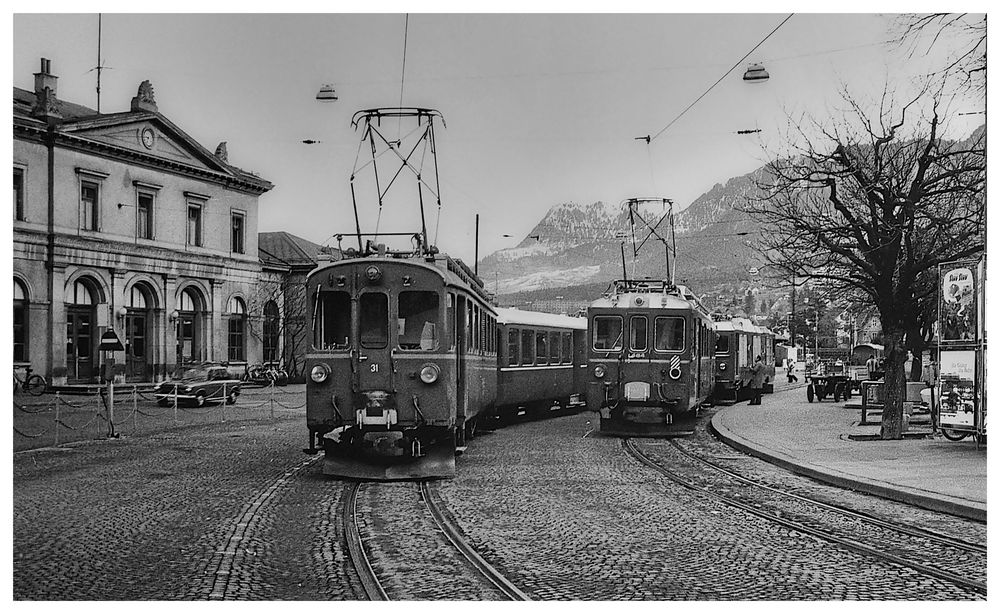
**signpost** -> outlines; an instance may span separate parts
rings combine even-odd
[[[108,329],[102,335],[98,350],[104,353],[104,367],[102,371],[107,387],[108,429],[108,436],[113,438],[118,436],[115,430],[114,415],[114,391],[113,382],[114,376],[113,371],[115,351],[124,351],[124,347],[121,341],[112,329]]]

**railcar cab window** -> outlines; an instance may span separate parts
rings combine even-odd
[[[572,337],[571,333],[563,332],[562,334],[562,362],[572,364],[573,360],[572,351]]]
[[[389,315],[387,295],[379,292],[369,292],[361,295],[359,309],[359,328],[360,344],[362,348],[371,349],[385,348],[388,343],[388,322]]]
[[[594,317],[594,330],[593,349],[601,351],[618,351],[622,349],[623,331],[623,320],[622,316],[612,315],[603,316],[599,315]]]
[[[634,316],[630,318],[629,344],[630,350],[642,352],[647,350],[648,346],[647,335],[648,321],[645,316]]]
[[[439,346],[437,329],[439,320],[439,297],[436,292],[426,291],[404,291],[399,293],[398,302],[398,343],[401,350],[436,350]]]
[[[730,337],[725,334],[718,336],[715,347],[715,354],[728,354],[730,351]]]
[[[660,316],[655,319],[655,343],[654,347],[656,351],[664,352],[671,351],[681,351],[684,347],[684,332],[685,322],[683,317],[672,317]]]
[[[351,317],[351,301],[348,292],[337,291],[319,293],[318,302],[316,306],[318,317],[314,317],[314,345],[317,349],[326,350],[347,349],[350,345]]]

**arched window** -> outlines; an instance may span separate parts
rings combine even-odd
[[[246,307],[244,301],[238,297],[234,297],[230,299],[228,307],[229,314],[228,337],[228,361],[244,361],[246,358],[245,348],[246,332]]]
[[[23,282],[14,277],[13,304],[13,362],[26,362],[28,358],[28,340],[27,336],[28,326],[28,294]]]
[[[88,284],[82,280],[78,280],[74,282],[73,289],[73,293],[71,303],[77,305],[82,305],[91,306],[95,304],[95,299],[92,291]]]
[[[125,372],[126,382],[149,381],[152,375],[153,349],[150,344],[155,344],[155,338],[152,334],[152,318],[151,309],[155,303],[151,289],[145,282],[140,282],[133,285],[126,296],[126,311],[124,322],[126,371]]]
[[[66,298],[66,357],[69,381],[92,381],[96,376],[96,306],[100,300],[94,280],[90,278],[82,277],[73,282]]]
[[[280,336],[280,315],[278,305],[273,301],[268,301],[265,305],[263,311],[264,318],[263,325],[263,360],[266,362],[276,362],[278,359]]]

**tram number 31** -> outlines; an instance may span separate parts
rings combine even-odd
[[[373,373],[377,373],[379,370],[379,365],[378,363],[374,363],[370,365],[370,371]]]

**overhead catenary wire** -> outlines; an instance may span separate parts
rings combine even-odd
[[[789,20],[795,13],[790,13],[770,32],[731,67],[714,83],[710,87],[691,103],[678,115],[654,135],[646,138],[647,144],[660,136],[675,123],[679,120],[692,108],[718,85],[727,76],[740,65],[758,48]]]

